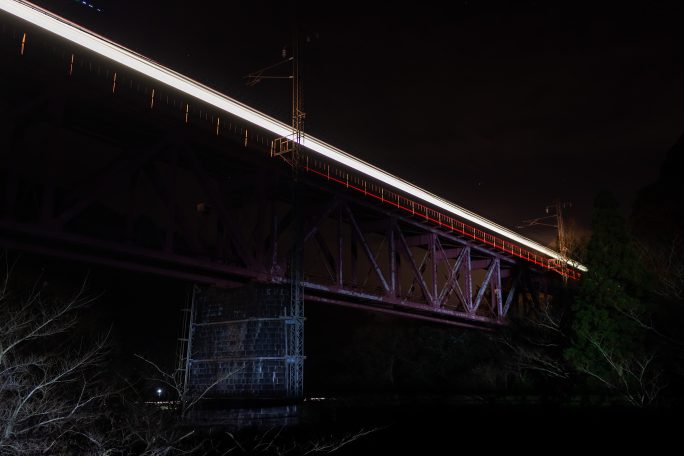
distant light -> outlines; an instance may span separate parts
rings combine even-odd
[[[158,388],[157,387],[156,392],[159,397],[161,397],[162,393],[163,393],[163,389],[162,388]]]
[[[75,2],[85,6],[87,6],[99,12],[103,12],[102,11],[101,9],[96,7],[94,4],[89,2],[85,0],[75,0]],[[28,5],[28,2],[24,2],[27,3]]]
[[[286,137],[292,134],[291,126],[277,120],[200,83],[172,70],[63,18],[23,0],[0,0],[0,8],[10,13],[127,67],[174,88],[282,137]],[[299,144],[332,160],[451,213],[480,226],[557,260],[565,261],[568,265],[582,271],[588,271],[585,266],[573,260],[563,258],[559,253],[508,229],[380,169],[314,137],[303,135]]]

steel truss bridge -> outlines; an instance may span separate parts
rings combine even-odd
[[[294,246],[302,245],[301,280],[305,301],[326,303],[461,326],[492,328],[504,323],[513,309],[521,313],[535,301],[532,282],[547,272],[577,280],[586,267],[550,249],[402,180],[315,138],[303,135],[296,183],[290,165],[277,157],[295,138],[289,126],[25,1],[0,0],[1,97],[0,118],[1,163],[0,242],[5,247],[232,288],[250,282],[289,284]]]

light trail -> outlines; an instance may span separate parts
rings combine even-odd
[[[290,126],[202,84],[157,63],[152,60],[33,4],[22,0],[0,0],[0,9],[109,59],[196,98],[213,106],[247,121],[281,137],[292,136],[292,130]],[[328,158],[385,184],[473,223],[559,261],[565,261],[567,265],[583,272],[588,270],[585,266],[576,261],[563,258],[559,253],[508,229],[378,168],[312,136],[303,135],[299,144]]]

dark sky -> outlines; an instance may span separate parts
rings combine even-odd
[[[600,9],[575,2],[446,2],[440,7],[417,1],[409,9],[388,11],[361,3],[338,3],[334,8],[322,1],[315,9],[283,3],[276,9],[229,1],[88,0],[103,11],[99,13],[73,0],[43,0],[38,3],[246,103],[288,122],[290,91],[286,81],[267,81],[252,88],[244,85],[243,75],[279,60],[282,47],[291,41],[291,19],[295,16],[310,41],[305,47],[304,108],[307,113],[306,131],[452,201],[511,227],[524,219],[542,215],[544,206],[556,198],[574,202],[569,214],[582,227],[589,226],[592,198],[601,189],[611,189],[627,208],[639,188],[655,180],[664,155],[684,131],[684,55],[681,8],[674,6],[613,6]]]

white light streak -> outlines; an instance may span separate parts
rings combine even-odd
[[[290,126],[258,111],[128,49],[37,6],[23,0],[0,0],[0,9],[60,36],[87,49],[176,89],[282,137],[291,136],[292,130]],[[314,137],[303,135],[301,145],[330,159],[375,179],[387,185],[426,202],[536,251],[558,260],[564,260],[559,253],[433,194],[382,170]],[[581,271],[587,271],[586,267],[576,261],[565,259],[568,265]]]

